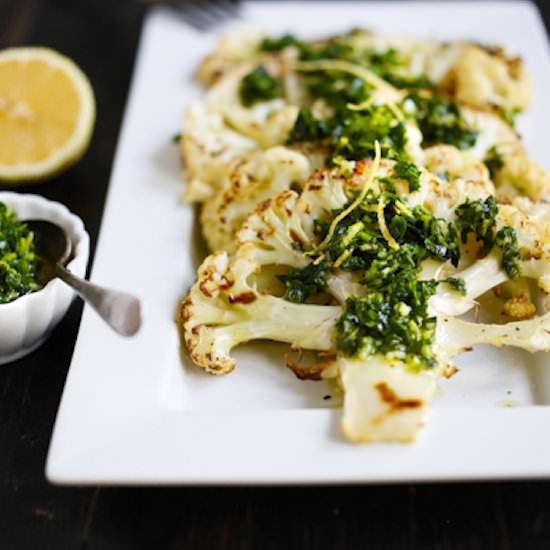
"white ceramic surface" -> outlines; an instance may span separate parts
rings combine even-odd
[[[213,378],[192,366],[181,351],[174,319],[177,305],[193,281],[202,252],[193,209],[182,204],[178,150],[169,140],[179,129],[184,109],[200,92],[191,79],[198,60],[214,45],[215,35],[198,33],[164,10],[151,12],[145,25],[112,178],[92,276],[92,281],[129,290],[142,298],[145,325],[131,341],[117,337],[86,307],[56,424],[47,465],[47,478],[58,483],[148,483],[187,484],[379,482],[543,477],[550,475],[550,406],[550,380],[546,357],[481,347],[459,359],[460,373],[444,381],[425,427],[415,445],[350,445],[340,435],[338,409],[322,398],[330,391],[323,383],[299,382],[283,365],[281,346],[255,343],[237,351],[238,367],[230,376]],[[357,25],[448,39],[468,38],[484,42],[502,42],[524,57],[534,81],[534,107],[519,123],[532,156],[550,170],[546,133],[550,118],[550,58],[545,31],[535,8],[524,2],[337,2],[261,2],[247,6],[247,18],[274,32],[295,31],[309,35],[341,31]],[[518,405],[510,409],[501,405],[512,401]]]
[[[0,304],[0,364],[10,363],[34,350],[47,339],[51,332],[64,315],[69,307],[74,294],[72,290],[58,279],[53,279],[42,289],[19,298],[7,304]],[[74,247],[73,252],[74,256],[67,266],[75,275],[84,276],[89,256],[89,237],[80,218],[72,213],[63,205],[57,202],[48,200],[38,195],[9,192],[0,192],[0,201],[15,211],[20,219],[43,219],[52,221],[63,227],[72,240]]]

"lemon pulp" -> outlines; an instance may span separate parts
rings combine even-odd
[[[52,50],[44,48],[13,48],[0,52],[0,179],[10,182],[39,180],[54,174],[78,160],[88,145],[95,120],[95,102],[93,92],[87,77],[71,60]]]

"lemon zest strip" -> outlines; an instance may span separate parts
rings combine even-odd
[[[353,253],[353,248],[349,248],[342,253],[335,262],[333,266],[335,268],[339,268],[342,263]]]
[[[328,245],[332,238],[335,230],[338,223],[352,212],[355,208],[361,204],[371,186],[380,165],[381,153],[380,145],[378,141],[374,141],[375,153],[375,157],[371,166],[360,194],[357,197],[350,206],[349,206],[333,219],[326,237],[321,243],[317,249],[318,251],[324,249]]]
[[[384,211],[385,205],[382,197],[378,203],[377,210],[377,216],[378,222],[382,235],[392,249],[395,250],[399,248],[399,244],[397,242],[391,234],[388,228],[385,220]]]
[[[404,113],[398,108],[394,100],[389,100],[389,97],[399,97],[400,93],[397,89],[368,69],[359,65],[340,60],[319,60],[317,61],[301,61],[294,63],[293,68],[298,71],[305,72],[339,70],[354,75],[370,84],[385,95],[388,100],[387,105],[394,114],[400,120],[404,120]],[[368,107],[370,100],[356,105],[352,110],[362,110]]]

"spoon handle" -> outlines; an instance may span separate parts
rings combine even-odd
[[[137,298],[127,293],[100,287],[76,276],[59,264],[55,264],[56,275],[76,291],[79,296],[95,310],[106,323],[118,333],[124,336],[132,336],[139,330],[141,323],[140,303]]]

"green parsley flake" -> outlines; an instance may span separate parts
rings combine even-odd
[[[408,366],[414,369],[432,368],[436,363],[432,347],[435,334],[436,319],[427,315],[428,300],[434,293],[438,284],[434,281],[418,281],[416,272],[404,270],[395,275],[383,291],[370,292],[363,298],[350,298],[346,301],[344,311],[336,325],[337,331],[336,346],[338,350],[349,356],[359,355],[365,357],[373,354],[380,353],[392,358],[406,362]]]
[[[331,163],[335,163],[333,159],[360,160],[374,157],[375,151],[374,142],[378,141],[381,147],[382,157],[392,159],[403,159],[407,157],[405,149],[407,142],[406,130],[403,122],[397,120],[391,109],[384,105],[374,105],[362,111],[358,112],[347,109],[336,111],[334,115],[325,120],[317,119],[308,108],[302,107],[299,112],[297,119],[288,139],[289,144],[305,141],[323,140],[331,153]]]
[[[479,132],[468,126],[462,115],[459,105],[454,102],[435,95],[425,96],[413,91],[405,100],[414,105],[413,114],[423,135],[422,146],[427,146],[440,143],[453,145],[460,149],[469,149],[475,145]]]
[[[278,38],[273,38],[267,37],[262,41],[260,46],[260,50],[270,52],[278,52],[290,46],[295,46],[300,44],[299,40],[294,36],[290,34],[286,34]]]
[[[409,183],[409,192],[413,192],[418,190],[420,186],[420,178],[421,172],[417,166],[414,163],[403,160],[399,160],[396,164],[394,170],[394,175],[399,178],[404,179]]]
[[[240,95],[243,105],[250,106],[258,102],[263,101],[271,100],[281,96],[282,88],[280,81],[271,76],[261,64],[242,79],[240,87]]]
[[[498,151],[497,147],[493,146],[488,150],[484,159],[484,162],[488,169],[490,174],[491,179],[493,180],[496,174],[504,165],[504,161],[502,155]]]
[[[504,226],[497,232],[495,241],[497,246],[502,250],[502,266],[511,279],[516,279],[521,275],[522,267],[522,258],[515,229],[510,226]]]
[[[440,282],[446,283],[462,295],[466,295],[467,291],[465,282],[463,278],[459,277],[449,277]]]
[[[468,200],[456,208],[455,213],[456,219],[455,224],[464,244],[467,240],[469,233],[474,233],[477,241],[483,242],[483,251],[487,254],[493,246],[494,242],[494,230],[498,209],[495,197],[491,195],[484,200],[480,199],[472,201]]]
[[[285,285],[285,299],[295,303],[304,303],[307,299],[324,290],[327,286],[327,278],[329,271],[329,266],[327,262],[321,262],[318,264],[311,263],[303,269],[298,269],[292,270],[289,274],[279,276],[279,278]]]

